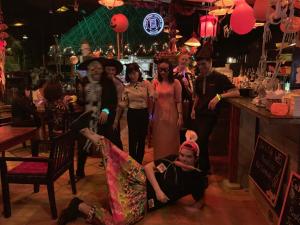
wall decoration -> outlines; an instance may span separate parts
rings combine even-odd
[[[152,36],[159,35],[157,34],[161,33],[164,27],[164,21],[162,17],[157,13],[151,13],[147,15],[146,15],[143,21],[143,27],[146,33]]]

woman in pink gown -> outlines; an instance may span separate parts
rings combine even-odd
[[[158,64],[158,74],[157,78],[153,82],[155,93],[155,100],[153,122],[153,140],[154,156],[154,160],[162,158],[171,154],[176,154],[180,144],[180,135],[179,131],[182,124],[182,113],[181,94],[182,90],[180,82],[173,77],[173,69],[171,64],[166,60],[161,60]]]

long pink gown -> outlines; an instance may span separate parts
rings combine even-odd
[[[173,83],[164,82],[160,82],[154,79],[153,84],[155,92],[155,108],[153,120],[153,138],[154,160],[162,158],[171,154],[177,154],[179,149],[180,141],[180,130],[177,124],[178,118],[177,103],[181,103],[181,85],[179,81],[175,79]]]

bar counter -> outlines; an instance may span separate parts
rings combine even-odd
[[[250,98],[239,97],[226,100],[230,105],[230,118],[229,141],[229,181],[239,183],[244,188],[249,188],[250,192],[255,196],[264,214],[271,224],[276,224],[278,220],[278,216],[280,211],[285,191],[291,171],[300,172],[300,117],[284,116],[273,116],[267,109],[255,106]],[[281,151],[288,155],[288,162],[283,179],[282,189],[276,206],[272,207],[267,201],[253,182],[249,178],[249,171],[252,159],[254,154],[256,141],[258,136],[262,137]]]

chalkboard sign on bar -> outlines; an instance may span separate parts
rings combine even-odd
[[[263,137],[259,136],[256,143],[255,152],[251,165],[249,175],[252,180],[258,188],[264,195],[273,207],[275,207],[278,197],[282,182],[283,177],[285,170],[288,158],[286,154],[277,149],[276,147],[269,143]]]
[[[286,192],[283,207],[282,207],[278,225],[300,225],[300,175],[293,172],[290,177],[288,186]]]

